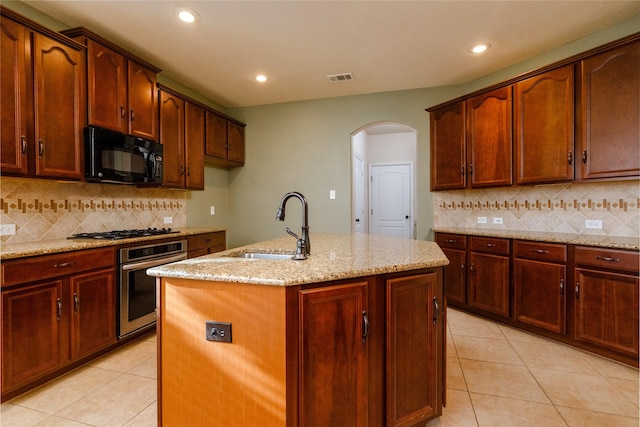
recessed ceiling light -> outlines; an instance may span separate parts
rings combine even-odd
[[[491,43],[478,43],[480,44],[476,44],[469,47],[468,50],[470,53],[479,54],[483,53],[491,47]]]
[[[199,20],[199,14],[193,10],[188,8],[182,7],[177,7],[174,11],[177,16],[178,16],[181,21],[188,23],[192,23],[198,20]]]
[[[260,74],[254,77],[256,81],[261,82],[265,82],[269,79],[268,78],[266,75]]]

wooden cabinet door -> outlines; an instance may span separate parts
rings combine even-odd
[[[205,133],[205,110],[189,102],[185,102],[185,160],[186,168],[185,187],[194,190],[204,190],[204,155]]]
[[[565,301],[566,267],[562,265],[531,260],[515,259],[514,264],[514,316],[517,321],[554,332],[564,334],[566,329],[565,314]]]
[[[37,145],[36,175],[46,177],[81,179],[82,175],[83,130],[85,123],[85,111],[84,82],[85,76],[83,52],[72,49],[41,34],[34,33],[34,46],[33,50],[34,70],[35,125],[35,138]]]
[[[578,138],[579,148],[577,153],[580,157],[579,164],[582,179],[634,176],[640,175],[640,42],[636,42],[581,60],[579,73],[580,79],[579,89],[580,109]]]
[[[515,83],[515,106],[516,166],[517,184],[526,184],[571,181],[574,177],[574,71],[572,64]]]
[[[441,249],[450,261],[450,264],[444,267],[444,293],[448,300],[449,301],[457,302],[463,304],[467,304],[467,275],[466,250],[461,250],[443,248]]]
[[[431,191],[440,190],[463,189],[466,185],[465,165],[466,161],[465,122],[465,102],[460,102],[453,105],[431,112],[430,117],[431,147]]]
[[[64,361],[61,355],[62,339],[66,324],[63,319],[63,315],[68,308],[63,306],[62,293],[63,285],[61,280],[52,280],[30,286],[2,292],[2,386],[3,392],[56,369],[62,365]]]
[[[387,306],[387,364],[386,368],[387,426],[411,426],[437,416],[439,411],[439,374],[438,370],[441,354],[438,344],[442,338],[438,332],[442,321],[439,319],[440,311],[444,309],[437,273],[419,275],[387,280],[386,288]]]
[[[86,39],[87,47],[87,53],[88,85],[87,89],[88,105],[88,118],[89,124],[117,131],[126,134],[128,130],[128,123],[129,117],[127,99],[127,61],[124,56],[90,39]]]
[[[28,116],[30,112],[28,105],[29,94],[27,90],[27,81],[31,81],[29,62],[30,59],[26,53],[26,46],[31,32],[23,26],[11,20],[0,16],[0,52],[1,67],[0,78],[1,82],[0,101],[1,126],[0,171],[4,174],[8,173],[24,175],[28,173],[28,154],[27,137],[34,137],[29,128]]]
[[[227,139],[228,137],[227,145],[227,159],[231,162],[240,164],[244,164],[245,145],[244,132],[244,127],[228,120],[227,127]]]
[[[209,111],[206,111],[206,139],[205,154],[225,161],[227,158],[227,135],[228,131],[227,126],[227,119],[220,116]]]
[[[358,282],[301,291],[299,295],[300,317],[300,349],[299,370],[300,376],[299,425],[306,426],[316,425],[321,426],[367,426],[367,328],[368,322],[366,318],[367,302],[367,282]]]
[[[475,97],[466,101],[467,139],[469,147],[468,164],[467,168],[471,187],[496,186],[512,185],[513,181],[512,164],[512,87],[508,86]]]
[[[76,359],[86,356],[98,350],[116,342],[116,307],[115,268],[109,269],[71,277],[70,281],[71,295],[71,300],[68,305],[72,311],[71,332],[71,358]]]
[[[128,76],[129,134],[156,141],[158,140],[158,109],[157,102],[156,73],[144,67],[133,61],[128,60]]]
[[[637,360],[639,353],[639,315],[638,294],[639,278],[635,276],[578,268],[575,271],[575,339],[631,356]]]
[[[470,306],[505,317],[509,317],[509,258],[504,256],[499,256],[488,254],[471,252],[469,255],[469,290],[468,301]]]
[[[183,188],[185,184],[185,174],[184,131],[185,103],[183,99],[179,97],[164,91],[160,91],[160,142],[163,146],[163,170],[164,186],[179,188]]]

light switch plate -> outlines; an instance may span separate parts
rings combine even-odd
[[[336,194],[335,190],[330,190],[329,194],[329,198],[332,200],[336,198]]]
[[[3,224],[5,225],[0,225],[0,235],[4,236],[7,235],[15,235],[16,233],[16,225],[14,224]]]

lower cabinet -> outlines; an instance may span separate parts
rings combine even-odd
[[[575,317],[574,321],[575,339],[633,357],[637,362],[639,355],[639,304],[638,254],[623,251],[605,250],[595,248],[577,247],[576,252],[575,287]]]
[[[41,379],[116,342],[115,321],[116,276],[115,269],[115,253],[113,248],[65,254],[36,257],[2,263],[2,400],[16,394]]]
[[[442,414],[444,367],[444,305],[441,268],[286,287],[166,278],[161,279],[159,309],[159,425],[208,425],[214,422],[220,425],[319,426],[406,426],[421,425]],[[207,321],[227,322],[232,325],[232,342],[212,342],[204,339]],[[181,322],[169,321],[179,317]]]
[[[449,305],[578,347],[637,367],[639,360],[639,301],[640,297],[639,284],[640,254],[636,251],[554,243],[459,235],[452,233],[436,233],[436,240],[451,262],[444,270],[445,294]],[[467,280],[465,284],[464,256],[468,256]]]
[[[509,254],[510,241],[505,239],[478,237],[472,236],[470,240],[469,267],[469,290],[468,303],[472,307],[501,316],[509,317],[510,264]]]
[[[514,241],[514,273],[513,277],[514,301],[514,318],[519,322],[554,332],[564,334],[566,330],[565,312],[566,313],[565,295],[567,284],[566,264],[567,260],[567,245],[530,242]]]
[[[300,384],[299,425],[306,426],[314,425],[327,426],[347,425],[352,426],[366,426],[368,413],[367,398],[367,343],[368,333],[367,300],[368,282],[364,281],[301,291],[299,296],[300,318]]]

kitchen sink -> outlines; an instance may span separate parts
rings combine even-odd
[[[251,252],[249,253],[244,253],[236,255],[240,258],[251,259],[276,260],[283,260],[290,259],[294,256],[290,254],[270,253],[265,253]]]

